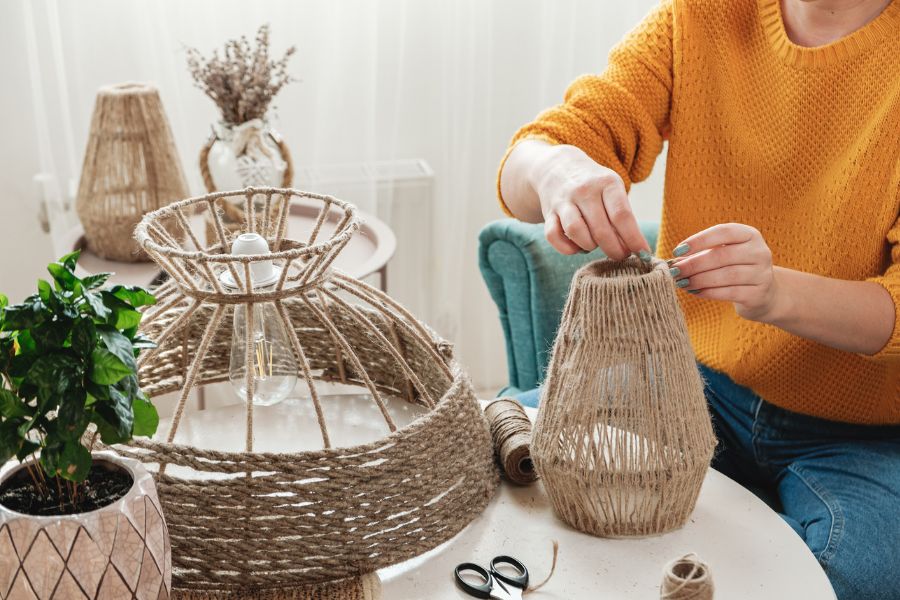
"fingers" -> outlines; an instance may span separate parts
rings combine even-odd
[[[573,242],[581,249],[588,252],[596,248],[597,244],[593,236],[590,228],[583,216],[580,210],[574,203],[566,202],[559,206],[557,214],[562,227],[564,236]]]
[[[676,259],[670,263],[670,271],[674,277],[679,278],[691,277],[697,274],[731,265],[751,265],[762,261],[763,256],[757,256],[757,250],[746,243],[721,246],[709,250],[705,250],[692,254],[680,259]]]
[[[731,265],[703,272],[687,277],[680,277],[676,279],[676,285],[688,291],[737,286],[749,286],[760,285],[765,282],[765,273],[754,265]]]
[[[566,255],[571,255],[582,251],[581,248],[566,237],[559,219],[556,214],[549,214],[545,219],[545,236],[549,243],[559,252]]]
[[[676,257],[687,256],[691,254],[719,246],[731,244],[738,244],[750,242],[756,239],[762,240],[760,232],[754,228],[747,225],[735,223],[728,223],[713,226],[689,237],[675,247],[672,254]]]
[[[608,257],[617,260],[621,260],[630,254],[625,245],[619,237],[609,220],[603,203],[600,199],[603,192],[599,192],[595,198],[576,201],[576,205],[584,218],[595,243],[595,247],[599,246]]]
[[[626,254],[645,252],[650,253],[651,249],[639,228],[637,221],[631,209],[627,194],[621,178],[616,177],[603,189],[602,198],[606,215],[623,246]],[[624,258],[624,256],[614,258]]]

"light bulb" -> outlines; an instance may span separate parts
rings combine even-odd
[[[252,324],[248,332],[246,304],[235,304],[229,370],[229,379],[236,393],[242,400],[246,400],[248,373],[253,382],[253,404],[262,406],[273,405],[287,398],[294,388],[298,378],[298,365],[284,324],[274,304],[270,302],[257,302],[252,305]],[[270,261],[255,261],[250,267],[253,291],[270,291],[278,278],[279,272]],[[254,233],[238,235],[232,247],[232,255],[265,254],[270,251],[265,239]],[[239,287],[227,269],[220,278],[224,285],[234,288]],[[248,358],[248,333],[249,333],[250,352]]]

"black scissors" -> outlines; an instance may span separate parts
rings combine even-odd
[[[520,600],[528,586],[529,576],[527,568],[519,560],[507,555],[495,556],[491,561],[489,569],[485,569],[477,564],[469,562],[458,564],[454,571],[455,580],[458,587],[471,596],[478,598],[504,600]],[[464,579],[463,574],[476,574],[484,583],[473,583]],[[498,567],[502,565],[507,565],[514,570],[515,574],[504,573]]]

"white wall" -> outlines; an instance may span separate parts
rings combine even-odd
[[[581,73],[603,69],[608,49],[646,13],[655,0],[638,0],[628,3],[581,0],[314,0],[147,2],[134,0],[5,0],[0,6],[0,115],[4,116],[0,146],[0,288],[16,300],[29,293],[53,250],[37,228],[31,178],[38,170],[51,168],[64,181],[78,175],[96,88],[103,84],[127,80],[150,80],[159,87],[193,191],[201,191],[195,156],[217,114],[211,101],[192,86],[184,65],[184,44],[207,51],[240,34],[252,35],[260,23],[271,22],[274,47],[299,46],[290,70],[302,81],[288,86],[277,100],[278,124],[298,164],[424,157],[436,171],[434,223],[423,224],[423,234],[441,259],[435,263],[436,329],[454,342],[473,379],[483,387],[499,386],[505,379],[504,349],[495,311],[476,269],[476,236],[483,223],[501,216],[494,197],[494,171],[512,133],[541,109],[559,101],[568,82]],[[663,162],[659,162],[650,181],[633,188],[633,203],[640,218],[657,219],[661,207]],[[34,40],[33,52],[26,52],[29,30]],[[29,58],[34,62],[36,77],[30,77]],[[41,87],[42,98],[33,93],[35,83]],[[44,144],[36,139],[43,127]]]

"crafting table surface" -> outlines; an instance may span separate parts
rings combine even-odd
[[[716,597],[728,600],[776,599],[833,600],[832,588],[811,552],[787,524],[752,493],[712,469],[708,472],[695,510],[685,528],[662,536],[640,539],[601,539],[577,532],[556,518],[540,482],[523,489],[504,482],[486,510],[454,539],[424,555],[380,572],[385,600],[456,600],[467,597],[453,585],[452,571],[455,565],[466,560],[486,564],[496,554],[511,554],[526,564],[535,582],[542,580],[550,568],[553,538],[560,542],[557,572],[545,587],[527,597],[535,599],[657,599],[663,566],[669,561],[693,551],[708,563],[716,585]],[[274,406],[255,409],[254,428],[257,451],[298,451],[322,446],[309,401],[293,399]],[[233,450],[243,449],[245,406],[238,404],[186,415],[178,431],[177,442]],[[332,438],[339,445],[364,442],[385,435],[384,424],[371,400],[357,394],[323,401]],[[399,427],[417,417],[415,408],[401,401],[390,402],[389,407]],[[164,418],[157,436],[169,430],[169,420]],[[532,420],[536,411],[527,409]]]

